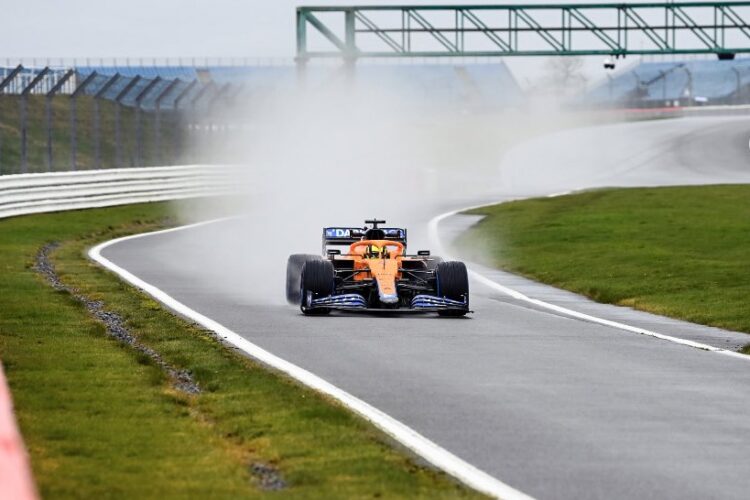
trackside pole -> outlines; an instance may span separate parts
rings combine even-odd
[[[18,74],[25,68],[20,64],[10,72],[5,78],[0,81],[0,99],[2,99],[5,94],[5,88],[11,85]],[[0,173],[2,173],[2,132],[0,129]]]
[[[142,116],[143,112],[143,102],[156,86],[163,80],[158,76],[150,81],[147,85],[135,98],[135,120],[136,124],[135,128],[136,138],[136,166],[143,166],[144,161],[143,128],[143,120]]]
[[[101,128],[100,105],[100,101],[114,83],[118,81],[120,77],[120,73],[116,73],[112,77],[108,79],[102,87],[94,94],[92,103],[94,113],[93,117],[94,123],[93,129],[94,133],[95,159],[95,169],[101,169]]]
[[[28,85],[21,91],[20,100],[21,140],[21,173],[27,173],[28,169],[28,102],[29,96],[37,85],[41,82],[50,71],[49,67],[46,67],[36,74],[36,75]]]
[[[122,168],[123,164],[123,151],[121,125],[121,114],[123,106],[123,100],[130,92],[137,83],[142,79],[139,74],[131,79],[118,95],[114,98],[115,108],[115,137],[116,155],[115,166],[118,168]]]
[[[52,170],[53,156],[53,148],[52,144],[53,140],[52,135],[52,100],[56,94],[60,91],[67,81],[73,77],[75,73],[75,71],[71,69],[66,72],[45,95],[45,120],[46,142],[46,166],[48,172]]]
[[[154,102],[155,109],[154,120],[155,147],[157,155],[157,160],[159,164],[164,164],[164,155],[162,151],[162,143],[161,139],[162,135],[161,130],[161,108],[162,100],[174,90],[181,82],[180,78],[176,78],[157,96]]]
[[[97,73],[94,71],[87,76],[74,90],[69,97],[70,101],[70,155],[71,169],[76,171],[77,165],[77,99],[86,89],[97,76]]]

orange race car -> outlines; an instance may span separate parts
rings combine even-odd
[[[372,227],[359,228],[343,227],[328,227],[323,230],[323,255],[294,254],[289,257],[287,267],[287,299],[291,304],[299,305],[305,315],[327,314],[332,310],[349,310],[391,312],[436,312],[442,316],[463,316],[469,312],[469,286],[466,266],[461,262],[445,262],[439,257],[431,256],[429,251],[423,250],[414,255],[406,254],[407,229],[378,227],[386,222],[374,219],[364,221]],[[343,253],[334,246],[348,246],[348,250]]]

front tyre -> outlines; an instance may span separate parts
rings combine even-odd
[[[469,305],[469,290],[468,273],[464,262],[450,261],[448,262],[440,262],[436,268],[436,278],[438,295],[445,298],[458,301],[466,301],[466,309],[448,310],[438,311],[439,316],[454,317],[463,316],[467,314]]]
[[[439,256],[432,256],[427,259],[425,263],[428,270],[432,271],[436,270],[437,266],[442,263],[444,262],[443,258]]]
[[[286,277],[286,295],[288,303],[294,305],[299,305],[301,300],[301,279],[302,269],[305,263],[312,260],[322,260],[322,256],[307,254],[292,254],[288,259]]]
[[[332,295],[334,291],[334,270],[333,265],[329,260],[308,260],[303,266],[301,276],[301,295],[300,303],[301,311],[306,315],[322,315],[330,313],[330,308],[308,308],[308,301],[315,298],[326,297]]]

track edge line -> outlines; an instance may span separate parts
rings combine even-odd
[[[678,344],[731,357],[750,361],[750,356],[733,351],[681,338],[668,335],[595,316],[580,312],[530,297],[518,291],[498,283],[469,267],[469,274],[477,280],[495,290],[519,300],[571,317],[629,332],[652,337]],[[437,249],[440,255],[444,255],[446,259],[453,257],[446,253],[439,236],[438,227],[440,222],[461,212],[520,200],[525,198],[517,198],[504,201],[471,206],[443,213],[431,219],[428,223],[428,235],[433,247]],[[575,193],[577,189],[553,194],[545,196],[551,198]]]

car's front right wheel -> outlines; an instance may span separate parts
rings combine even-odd
[[[466,301],[466,309],[454,309],[439,311],[438,314],[442,316],[450,316],[454,317],[466,315],[468,311],[469,293],[469,285],[467,268],[463,262],[453,261],[439,263],[436,268],[436,278],[438,293],[441,297],[458,301]]]

